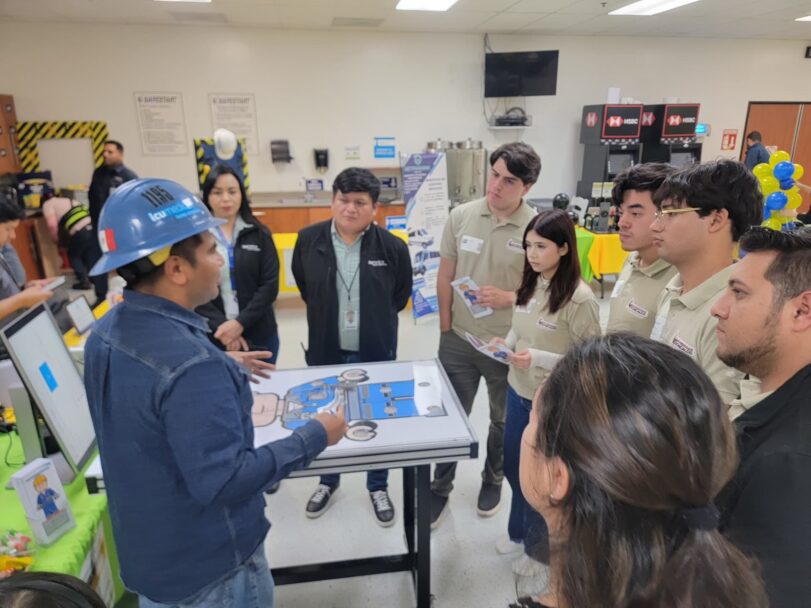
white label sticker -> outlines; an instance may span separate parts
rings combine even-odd
[[[483,239],[478,238],[466,235],[463,235],[461,239],[461,250],[477,254],[480,254],[484,243]]]
[[[618,280],[615,284],[610,297],[613,299],[619,297],[626,281],[624,280]]]

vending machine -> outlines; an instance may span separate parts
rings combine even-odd
[[[702,144],[698,142],[696,135],[700,104],[692,103],[688,104],[672,104],[646,105],[643,109],[641,130],[642,152],[642,162],[668,162],[682,169],[701,162]]]
[[[611,181],[623,170],[640,162],[640,133],[643,108],[642,104],[605,104],[584,106],[581,120],[580,141],[585,147],[581,177],[578,183],[576,192],[578,196],[589,199],[592,197],[593,183]]]

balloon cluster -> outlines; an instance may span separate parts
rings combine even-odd
[[[753,170],[754,175],[758,178],[764,198],[764,210],[762,226],[777,230],[792,229],[797,214],[796,210],[802,203],[802,197],[795,182],[803,177],[804,169],[802,165],[791,162],[789,153],[781,150],[774,153],[770,156],[769,163],[762,163],[755,166]]]

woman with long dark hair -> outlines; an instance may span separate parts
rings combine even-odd
[[[522,606],[554,606],[572,608],[679,608],[683,607],[762,608],[769,604],[754,563],[717,532],[718,512],[713,504],[718,494],[733,476],[738,464],[736,438],[726,410],[711,380],[690,357],[662,344],[624,332],[591,339],[575,346],[560,360],[539,393],[521,443],[520,483],[528,502],[548,523],[551,553],[550,590],[541,598],[521,600]]]
[[[512,565],[517,575],[532,576],[543,570],[538,562],[547,562],[547,543],[545,522],[529,506],[523,496],[518,481],[520,438],[528,422],[533,396],[559,358],[577,341],[600,333],[598,304],[590,287],[581,279],[574,224],[564,211],[555,209],[539,213],[528,225],[524,234],[523,245],[526,253],[522,281],[517,291],[510,332],[503,342],[514,351],[509,361],[507,404],[504,441],[504,472],[513,494],[508,525],[508,537],[497,542],[497,552],[506,553],[523,549],[525,553]]]
[[[252,212],[244,184],[234,169],[226,165],[216,165],[208,175],[203,188],[203,202],[215,217],[223,219],[227,222],[212,231],[217,241],[217,248],[224,260],[221,272],[220,293],[215,299],[195,310],[207,319],[213,334],[212,338],[215,344],[228,351],[251,350],[266,350],[272,352],[270,362],[275,363],[279,348],[279,339],[273,306],[279,290],[279,260],[270,230],[258,221]]]

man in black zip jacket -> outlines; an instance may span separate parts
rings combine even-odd
[[[369,170],[350,167],[339,174],[333,183],[332,219],[300,230],[293,255],[292,271],[302,297],[306,304],[309,337],[306,359],[309,366],[396,360],[398,312],[406,306],[412,287],[412,270],[409,251],[404,242],[373,223],[380,191],[380,182]],[[367,486],[377,523],[385,527],[391,526],[395,519],[394,509],[387,492],[387,470],[367,472]],[[320,484],[306,505],[306,515],[311,518],[319,517],[326,511],[340,482],[339,475],[321,476]]]
[[[742,391],[742,398],[733,402],[731,412],[738,435],[741,462],[738,472],[717,499],[721,517],[721,532],[748,554],[759,560],[771,607],[777,608],[807,608],[811,599],[811,519],[808,514],[811,497],[811,320],[811,227],[785,233],[757,227],[744,234],[739,244],[748,254],[733,268],[727,292],[712,307],[712,314],[718,318],[718,356],[724,363],[760,379],[760,386],[756,390]]]

